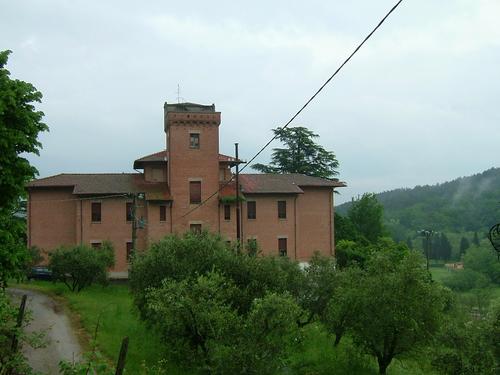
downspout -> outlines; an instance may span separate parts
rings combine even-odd
[[[294,248],[295,254],[295,261],[297,261],[297,210],[296,212],[297,204],[297,195],[295,195],[294,202],[294,244],[295,250]]]
[[[174,233],[173,232],[173,216],[172,211],[173,201],[170,201],[170,211],[169,209],[170,213],[170,234]]]

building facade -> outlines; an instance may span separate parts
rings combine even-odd
[[[100,174],[61,174],[32,181],[28,185],[28,245],[38,247],[47,252],[62,245],[86,244],[98,248],[105,240],[113,242],[117,261],[111,273],[117,277],[126,277],[129,257],[134,243],[138,251],[146,250],[150,244],[169,234],[204,230],[219,233],[231,242],[237,239],[236,214],[237,210],[236,187],[232,170],[240,161],[219,153],[219,130],[221,115],[214,107],[190,103],[164,104],[164,128],[166,136],[166,149],[135,160],[133,166],[142,173]],[[307,261],[316,250],[325,255],[334,255],[334,234],[333,193],[335,188],[345,186],[342,182],[295,174],[239,174],[240,240],[244,244],[255,241],[264,255],[285,255],[300,261]]]

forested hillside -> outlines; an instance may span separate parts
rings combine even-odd
[[[461,233],[462,232],[476,232],[485,233],[494,224],[500,221],[500,168],[493,168],[472,176],[459,178],[452,181],[430,186],[417,186],[412,189],[398,189],[377,194],[377,199],[384,207],[384,218],[387,228],[396,240],[404,240],[411,234],[420,229],[431,229],[436,231]],[[344,214],[349,210],[350,202],[337,207],[337,212]]]

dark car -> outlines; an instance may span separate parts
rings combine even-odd
[[[34,266],[36,267],[32,267],[30,272],[28,276],[28,280],[34,279],[41,280],[52,280],[52,274],[51,270],[47,267],[45,266]]]

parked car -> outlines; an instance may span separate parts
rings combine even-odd
[[[41,280],[52,280],[52,272],[48,267],[44,266],[35,266],[33,267],[32,267],[30,272],[28,276],[28,280],[34,279]]]

